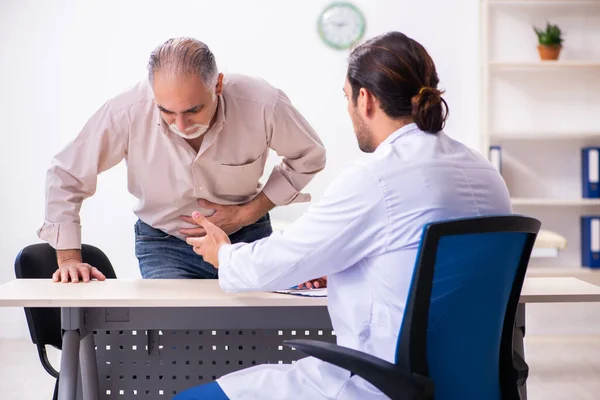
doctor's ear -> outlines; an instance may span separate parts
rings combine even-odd
[[[365,88],[361,88],[357,100],[357,106],[364,115],[368,117],[372,116],[375,109],[378,105],[378,100],[369,90]]]

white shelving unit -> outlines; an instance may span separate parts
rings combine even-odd
[[[598,4],[597,0],[488,0],[487,4],[496,6],[509,5],[596,5]]]
[[[521,132],[490,132],[489,135],[492,141],[509,140],[529,141],[568,140],[594,140],[600,137],[600,132],[547,132],[523,131]]]
[[[600,206],[600,199],[561,199],[539,198],[517,198],[513,197],[512,202],[513,206],[523,206],[556,207],[578,207],[591,206],[596,207]]]
[[[489,68],[496,70],[519,70],[528,69],[539,70],[562,69],[600,69],[600,62],[588,61],[547,61],[541,62],[533,61],[529,62],[511,61],[495,61],[489,62]]]
[[[482,108],[482,154],[488,154],[490,145],[502,146],[502,172],[510,192],[515,213],[534,216],[542,221],[542,228],[556,232],[567,238],[567,248],[559,253],[557,258],[533,258],[529,271],[564,271],[578,273],[591,270],[581,268],[580,215],[600,215],[600,199],[581,199],[580,151],[582,147],[595,145],[600,146],[600,40],[600,0],[481,0]],[[547,21],[560,27],[564,38],[563,49],[558,61],[541,61],[537,51],[537,38],[532,26],[545,27]]]

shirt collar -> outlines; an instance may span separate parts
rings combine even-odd
[[[413,122],[402,127],[390,134],[377,148],[378,149],[382,148],[384,144],[390,144],[400,137],[408,133],[416,131],[419,131],[419,129],[416,124],[416,123]]]
[[[211,128],[211,130],[213,129],[217,131],[217,132],[221,130],[223,125],[225,124],[226,118],[226,107],[224,99],[223,94],[222,94],[218,96],[217,117],[214,124]]]

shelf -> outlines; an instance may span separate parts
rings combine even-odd
[[[595,68],[600,68],[600,61],[588,61],[566,60],[557,60],[555,61],[491,61],[488,63],[491,69],[498,70],[539,70],[562,69],[572,69]]]
[[[500,140],[544,140],[542,141],[551,140],[596,139],[600,140],[600,132],[495,132],[490,134],[491,139]]]
[[[579,278],[584,278],[589,277],[596,278],[600,278],[600,269],[594,269],[580,266],[556,267],[550,267],[530,265],[529,264],[526,275],[532,277],[558,277],[567,276]]]
[[[570,6],[575,5],[600,5],[600,1],[596,0],[489,0],[488,3],[490,5],[566,5]]]
[[[530,206],[600,206],[600,199],[561,199],[527,198],[511,198],[512,203],[513,205]]]

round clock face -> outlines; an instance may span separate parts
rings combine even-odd
[[[359,9],[350,3],[344,2],[337,2],[331,4],[325,8],[319,17],[318,22],[318,28],[319,34],[324,42],[331,47],[337,49],[346,49],[350,47],[361,39],[365,30],[365,20],[364,16]]]

